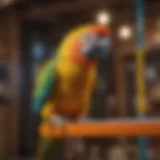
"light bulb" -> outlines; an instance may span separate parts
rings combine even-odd
[[[98,24],[106,25],[110,24],[111,20],[111,15],[108,13],[104,11],[102,11],[98,13],[97,16],[96,20]]]
[[[132,31],[130,27],[128,26],[123,26],[119,29],[119,33],[118,33],[120,38],[124,40],[125,40],[129,39],[132,35]]]

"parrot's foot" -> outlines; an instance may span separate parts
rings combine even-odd
[[[67,122],[69,121],[64,117],[57,115],[53,116],[49,121],[49,123],[59,126],[62,126]]]

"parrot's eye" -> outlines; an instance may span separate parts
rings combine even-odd
[[[94,45],[95,47],[95,43],[96,44],[98,39],[97,36],[91,33],[88,33],[82,36],[82,51],[85,55],[86,54],[93,48]]]
[[[85,44],[90,45],[94,45],[95,44],[97,40],[97,36],[93,34],[89,33],[88,33],[84,35],[83,34],[82,40]]]

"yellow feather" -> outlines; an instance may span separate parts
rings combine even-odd
[[[89,31],[90,27],[90,26],[94,26],[92,25],[83,25],[85,26],[81,26],[75,29],[68,33],[66,37],[64,38],[62,43],[60,45],[58,49],[57,55],[58,54],[59,56],[63,56],[63,57],[67,55],[68,53],[67,54],[66,50],[71,44],[72,46],[72,42],[75,38],[76,37],[77,37],[88,31]]]
[[[48,101],[43,107],[43,110],[42,108],[40,115],[41,113],[41,116],[44,121],[48,120],[53,116],[54,112],[53,111],[54,107],[53,106],[53,102],[52,101]]]

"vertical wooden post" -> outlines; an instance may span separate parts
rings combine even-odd
[[[125,72],[123,66],[123,61],[122,56],[123,50],[121,44],[119,44],[119,41],[117,36],[117,32],[119,28],[118,28],[120,21],[117,17],[116,13],[114,16],[116,19],[114,21],[112,28],[112,32],[113,50],[113,66],[114,70],[115,88],[116,95],[117,113],[118,114],[117,116],[121,117],[125,117],[127,114],[127,105],[126,107],[127,102],[126,97],[127,99],[126,92],[126,83]]]
[[[17,42],[18,38],[17,36],[17,32],[15,29],[17,26],[15,22],[14,17],[13,11],[9,9],[4,9],[1,13],[0,19],[2,23],[1,22],[0,34],[1,32],[0,45],[0,56],[1,60],[4,60],[4,62],[8,71],[7,75],[8,79],[7,82],[4,82],[4,88],[5,88],[3,92],[10,103],[5,104],[1,104],[0,109],[0,159],[3,158],[16,155],[17,149],[17,132],[18,134],[17,122],[18,114],[17,116],[18,110],[18,103],[17,105],[18,99],[18,90],[17,83],[18,77],[16,64],[18,64],[18,47]]]
[[[126,79],[124,67],[122,55],[122,53],[117,50],[114,61],[115,65],[115,72],[116,86],[116,90],[117,102],[118,106],[117,107],[118,111],[118,115],[121,117],[123,117],[127,116],[127,101],[126,97],[127,99],[126,90]]]
[[[0,102],[0,159],[2,159],[6,154],[6,137],[5,135],[7,130],[6,121],[7,106],[2,102]],[[0,33],[0,60],[6,62],[7,62],[6,47],[4,43],[5,41],[5,34],[4,36],[5,28],[4,30],[5,26],[5,23],[3,15],[3,11],[0,16],[0,20],[2,23],[1,22]],[[6,85],[5,85],[3,90],[1,91],[3,92],[5,88],[6,90]],[[0,96],[2,96],[3,99],[3,95],[1,95]],[[1,82],[4,83],[6,82]],[[3,94],[2,92],[1,94]]]
[[[15,10],[10,10],[6,12],[6,22],[7,20],[6,28],[7,46],[7,50],[9,54],[9,61],[8,59],[9,67],[9,89],[11,101],[11,104],[8,110],[8,155],[12,157],[13,157],[17,156],[18,150],[18,146],[19,126],[19,81],[19,56],[20,58],[19,51],[19,27],[18,20],[16,16]]]
[[[6,119],[7,113],[7,107],[9,107],[5,105],[7,104],[0,104],[0,159],[3,158],[5,158],[7,155],[7,145],[6,140],[7,142],[7,138],[6,134],[8,134],[7,132],[8,130],[7,131],[7,126],[6,122],[7,123]]]

